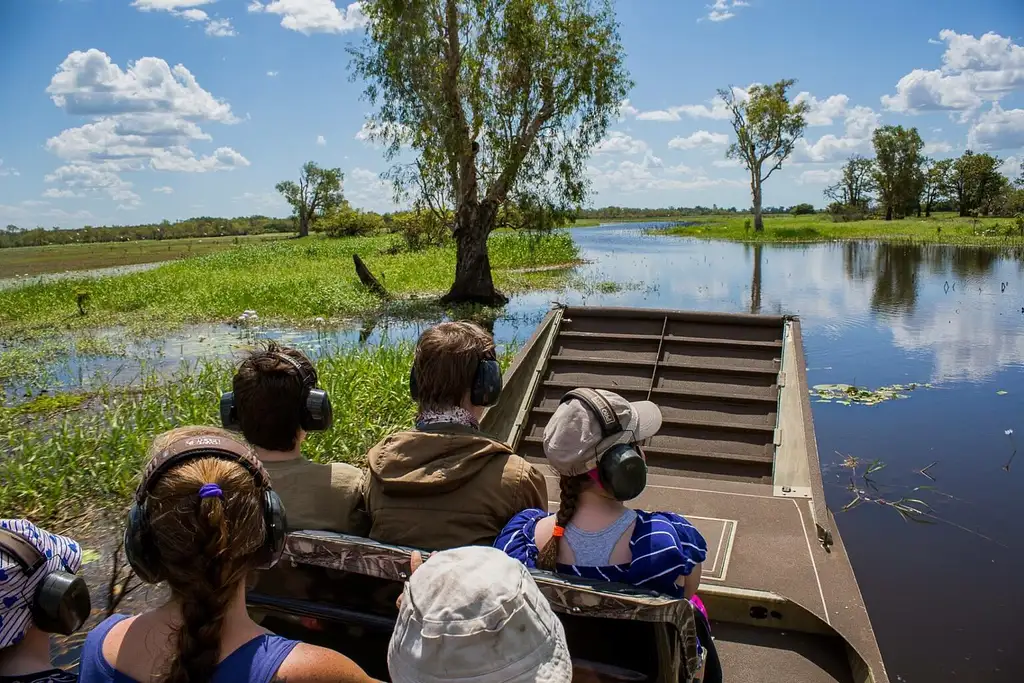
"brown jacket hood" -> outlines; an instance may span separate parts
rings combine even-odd
[[[444,431],[404,431],[389,436],[372,448],[368,455],[370,471],[379,484],[381,492],[389,495],[412,496],[433,496],[456,490],[478,475],[490,463],[493,456],[512,454],[509,447],[467,427],[447,425]]]

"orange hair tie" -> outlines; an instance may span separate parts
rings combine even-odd
[[[555,525],[552,531],[552,537],[560,538],[564,536],[565,529],[561,526]]]

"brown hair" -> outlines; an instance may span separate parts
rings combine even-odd
[[[242,432],[247,441],[255,446],[276,451],[290,451],[295,447],[303,409],[302,399],[304,388],[302,374],[315,380],[316,376],[315,368],[307,356],[297,349],[281,346],[270,340],[265,348],[253,351],[240,365],[233,379],[233,388],[237,413]],[[294,359],[302,368],[303,373],[299,372],[293,365],[282,359],[281,354]]]
[[[466,392],[471,389],[480,359],[494,359],[495,347],[492,336],[478,325],[467,321],[441,323],[423,332],[420,336],[415,350],[414,367],[416,378],[419,404],[421,408],[444,408],[461,405]]]
[[[203,457],[176,465],[162,475],[147,497],[148,514],[154,543],[174,600],[180,604],[182,621],[164,683],[192,683],[211,680],[219,660],[221,631],[226,611],[240,584],[255,567],[256,553],[263,544],[265,532],[262,510],[262,492],[250,473],[240,464],[216,457]],[[158,435],[150,448],[150,458],[173,442],[189,436],[214,435],[232,438],[226,431],[213,427],[183,427]],[[200,498],[199,490],[205,484],[217,484],[224,496]]]
[[[561,476],[559,480],[560,492],[560,505],[556,514],[555,525],[564,529],[572,519],[575,514],[581,492],[584,484],[589,478],[589,474],[585,473],[577,476]],[[540,551],[537,561],[537,568],[545,570],[554,571],[556,568],[560,537],[553,534],[549,540]]]

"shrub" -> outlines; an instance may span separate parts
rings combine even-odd
[[[792,207],[791,212],[794,215],[803,215],[814,214],[815,212],[814,206],[808,203],[802,203]]]
[[[451,230],[447,221],[441,219],[431,212],[410,212],[393,214],[392,221],[393,230],[401,234],[404,240],[407,251],[418,251],[431,246],[443,246],[451,242]]]
[[[383,217],[373,212],[366,212],[349,208],[344,208],[325,217],[321,221],[328,236],[333,237],[358,236],[364,236],[382,232],[386,226]]]

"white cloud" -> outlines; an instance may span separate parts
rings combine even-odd
[[[706,18],[713,22],[719,22],[728,20],[736,16],[734,10],[741,7],[749,6],[749,3],[744,0],[715,0],[714,4],[706,6],[710,10]]]
[[[48,198],[81,198],[86,196],[84,192],[77,192],[69,189],[47,188],[41,195]]]
[[[842,137],[832,134],[824,135],[812,144],[805,137],[797,140],[792,158],[795,163],[828,163],[844,160],[853,154],[871,154],[873,150],[871,135],[880,126],[880,116],[869,107],[856,106],[846,112],[844,123],[845,133]]]
[[[188,69],[179,63],[172,69],[164,59],[144,57],[129,65],[126,71],[112,63],[108,55],[96,48],[85,52],[77,51],[70,53],[60,66],[46,90],[55,104],[70,114],[95,116],[145,112],[172,112],[178,115],[232,124],[237,121],[228,104],[215,98],[201,87]]]
[[[20,176],[20,172],[13,168],[9,167],[5,167],[3,159],[0,159],[0,177],[7,176]]]
[[[635,117],[639,120],[660,121],[679,121],[684,115],[694,118],[707,118],[715,120],[727,120],[731,118],[731,113],[723,98],[716,96],[705,104],[673,106],[663,110],[656,110],[638,113]],[[734,85],[732,89],[735,98],[739,101],[745,101],[748,97],[748,92],[753,83],[745,89]]]
[[[679,136],[672,139],[668,142],[668,147],[674,149],[687,150],[704,147],[710,147],[727,144],[729,139],[726,134],[718,133],[714,133],[704,130],[699,130],[688,136],[684,137]]]
[[[207,13],[198,9],[188,9],[180,12],[180,15],[188,21],[199,22],[206,21],[209,17]]]
[[[927,155],[947,153],[952,151],[953,147],[950,143],[943,141],[932,141],[924,144],[923,153]]]
[[[354,137],[358,140],[373,146],[381,146],[381,144],[377,139],[378,132],[386,130],[392,124],[387,124],[380,126],[374,122],[365,120],[361,127]],[[399,124],[399,129],[404,138],[410,133],[407,128]],[[402,146],[407,146],[409,141],[403,140]]]
[[[365,168],[358,167],[345,174],[344,183],[344,193],[346,198],[354,207],[366,210],[381,211],[392,211],[399,207],[394,203],[392,187],[387,181],[382,180],[378,174]]]
[[[70,221],[78,222],[89,221],[95,217],[87,210],[79,210],[72,213],[59,208],[52,207],[42,210],[49,203],[30,200],[22,202],[18,205],[0,205],[0,224],[21,223],[24,228],[28,225],[41,223],[44,219],[48,222],[55,222],[65,224]],[[31,211],[27,209],[36,209]]]
[[[808,126],[824,126],[833,124],[833,119],[839,118],[846,115],[850,97],[844,94],[833,95],[823,100],[819,100],[806,91],[802,91],[793,98],[796,103],[804,102],[808,104],[809,109],[805,116]]]
[[[317,139],[316,140],[316,144],[319,146],[325,146],[326,144],[326,140],[323,135],[318,135]]]
[[[1019,150],[1024,148],[1024,109],[1003,110],[998,104],[994,104],[991,109],[981,115],[977,121],[970,129],[968,135],[968,144],[972,149],[995,150]]]
[[[595,154],[624,154],[629,155],[642,153],[648,150],[649,148],[646,142],[632,137],[620,131],[610,131],[605,139],[598,144],[594,151]]]
[[[287,203],[281,194],[275,191],[267,191],[263,192],[244,192],[242,195],[234,197],[234,201],[245,205],[244,211],[249,214],[254,213],[261,213],[282,215],[288,212],[289,209]]]
[[[639,110],[631,104],[629,99],[625,99],[620,104],[618,116],[618,120],[622,121],[629,117],[635,117],[639,114]]]
[[[306,34],[317,33],[337,33],[359,29],[366,25],[367,19],[363,13],[360,2],[353,2],[343,9],[339,8],[333,0],[272,0],[264,5],[258,0],[253,0],[248,6],[247,11],[257,13],[262,12],[281,16],[281,27]]]
[[[277,76],[279,72],[274,70],[270,70],[272,71],[267,71],[266,74],[269,77],[275,77]]]
[[[172,69],[161,58],[145,57],[131,64],[123,71],[103,52],[93,49],[86,52],[73,52],[64,60],[47,89],[54,103],[68,113],[88,115],[94,120],[77,127],[67,129],[46,141],[46,148],[67,163],[46,177],[46,182],[56,184],[49,196],[61,196],[61,190],[105,194],[125,208],[137,206],[141,201],[130,183],[120,177],[120,172],[157,171],[202,172],[231,169],[250,165],[243,155],[228,147],[219,147],[210,154],[197,156],[190,146],[194,142],[206,142],[212,139],[196,122],[238,123],[229,105],[203,89],[185,66],[177,65]]]
[[[681,165],[666,168],[661,159],[648,152],[642,161],[623,160],[617,163],[613,162],[587,168],[595,190],[634,193],[663,190],[678,191],[704,189],[721,186],[743,186],[745,182],[737,180],[707,177],[688,167]],[[692,176],[683,179],[677,176]]]
[[[155,187],[151,190],[156,193],[168,194],[173,194],[174,191],[172,187],[168,186],[161,186],[159,187]]]
[[[960,34],[947,28],[938,34],[946,45],[941,68],[931,70],[915,69],[900,79],[894,95],[885,95],[880,99],[887,109],[900,112],[917,113],[925,111],[945,110],[969,113],[978,108],[986,101],[996,101],[1012,91],[1024,88],[1024,46],[1014,44],[1011,39],[992,32],[987,33],[978,38],[969,34]]]
[[[1019,155],[1013,155],[1004,159],[998,170],[1004,175],[1011,179],[1015,179],[1024,174],[1024,169],[1022,169],[1022,163],[1024,163],[1024,154]]]
[[[725,158],[727,159],[717,159],[712,161],[712,165],[719,168],[744,168],[743,164],[737,159]]]
[[[860,140],[869,139],[873,133],[881,124],[881,116],[868,107],[858,105],[846,113],[844,124],[846,136],[850,138]]]
[[[835,183],[842,177],[842,170],[837,168],[829,169],[813,169],[802,172],[798,178],[797,183],[802,185],[809,184],[819,184],[823,185]]]
[[[205,27],[205,33],[210,36],[217,37],[232,37],[237,35],[237,34],[228,18],[211,20]]]

